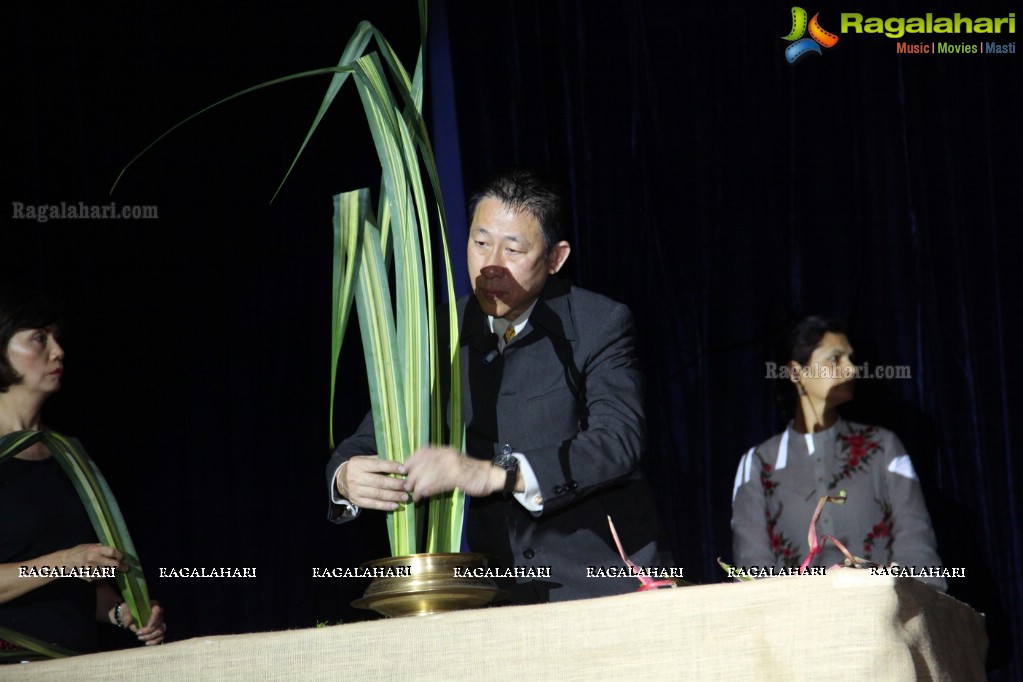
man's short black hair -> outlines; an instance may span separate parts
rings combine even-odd
[[[526,211],[538,221],[545,243],[545,255],[550,253],[555,244],[563,240],[562,214],[562,200],[553,185],[534,171],[518,168],[500,174],[494,177],[477,193],[471,197],[469,205],[469,216],[471,221],[479,204],[485,198],[495,198],[516,211]]]
[[[16,373],[10,363],[7,350],[12,337],[18,332],[27,329],[42,329],[54,324],[59,325],[61,316],[59,306],[54,300],[39,292],[8,285],[0,285],[0,393],[6,392],[10,386],[19,383],[22,377]]]

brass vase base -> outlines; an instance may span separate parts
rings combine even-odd
[[[387,617],[422,616],[458,610],[477,608],[508,597],[508,592],[498,589],[491,578],[468,575],[466,569],[486,569],[488,560],[485,555],[474,553],[425,553],[385,558],[369,562],[364,566],[373,568],[378,577],[374,577],[363,597],[352,602],[354,607],[373,610]]]

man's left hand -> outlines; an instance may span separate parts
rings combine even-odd
[[[487,461],[466,456],[451,448],[431,446],[418,449],[405,463],[407,471],[405,490],[413,494],[413,500],[417,502],[422,499],[460,487],[469,496],[485,496],[502,490],[506,477],[506,472]]]

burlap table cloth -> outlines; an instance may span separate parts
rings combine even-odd
[[[909,680],[922,679],[983,680],[987,641],[982,616],[967,606],[912,579],[866,575],[865,571],[839,570],[824,576],[789,576],[749,582],[688,587],[548,605],[492,608],[420,618],[374,621],[290,631],[199,638],[151,647],[51,661],[0,667],[0,679],[60,681],[195,680],[581,680],[604,679],[653,680]]]

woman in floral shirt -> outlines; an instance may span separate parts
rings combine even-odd
[[[884,566],[893,563],[925,573],[941,565],[930,520],[912,462],[896,435],[884,429],[845,421],[837,414],[837,407],[851,400],[856,369],[849,359],[853,351],[840,322],[812,316],[798,324],[787,337],[785,375],[796,413],[786,430],[749,451],[741,458],[734,485],[732,522],[734,562],[738,567],[797,567],[809,551],[806,541],[808,526],[820,497],[846,491],[848,501],[843,505],[825,505],[818,526],[819,535],[833,535],[854,555]],[[843,563],[844,555],[830,542],[810,565],[825,567]],[[920,578],[942,591],[948,587],[943,577]]]

